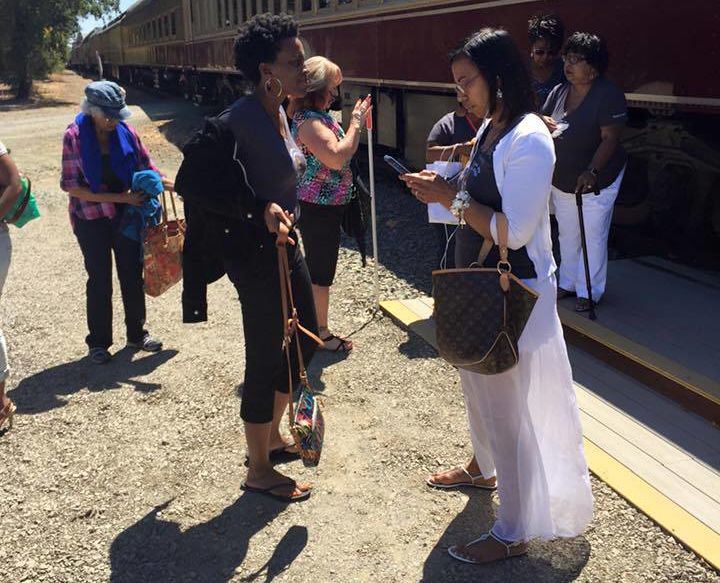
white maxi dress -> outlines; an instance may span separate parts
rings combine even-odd
[[[536,115],[528,115],[497,144],[493,157],[495,177],[509,224],[509,247],[516,249],[525,245],[538,277],[524,282],[539,293],[539,298],[519,342],[519,364],[505,373],[489,376],[460,369],[460,374],[475,457],[484,477],[497,476],[499,506],[492,532],[505,541],[525,541],[536,538],[572,537],[582,533],[592,518],[593,499],[583,446],[581,427],[569,360],[556,307],[555,265],[552,254],[548,206],[555,158],[551,135]],[[496,242],[497,236],[494,218],[490,227]]]

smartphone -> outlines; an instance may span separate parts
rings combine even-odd
[[[390,166],[399,174],[407,174],[413,172],[390,155],[385,155],[383,159]]]

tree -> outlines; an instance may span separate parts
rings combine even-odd
[[[7,30],[0,30],[0,74],[11,83],[18,98],[26,98],[30,95],[33,80],[44,77],[67,59],[70,38],[79,33],[78,18],[90,15],[100,18],[106,11],[117,11],[119,7],[119,0],[0,0],[0,11],[7,26]]]

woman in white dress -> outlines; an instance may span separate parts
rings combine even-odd
[[[431,476],[431,485],[465,485],[491,489],[497,485],[500,504],[492,530],[472,541],[449,548],[450,554],[458,560],[480,564],[525,554],[528,540],[578,536],[591,520],[593,500],[583,449],[581,428],[568,357],[556,308],[555,281],[548,208],[555,157],[551,136],[541,119],[531,113],[535,107],[529,77],[520,53],[506,31],[485,28],[472,36],[452,58],[452,70],[458,92],[466,95],[469,109],[486,121],[479,130],[475,149],[458,185],[451,184],[429,171],[401,176],[421,203],[440,202],[467,224],[457,231],[456,266],[465,268],[475,261],[484,238],[490,237],[497,245],[496,211],[503,211],[509,222],[509,259],[515,274],[540,295],[519,342],[519,364],[508,371],[490,377],[460,369],[475,459],[465,466]],[[487,257],[485,266],[497,264],[497,246]]]

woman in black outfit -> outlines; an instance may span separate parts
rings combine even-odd
[[[242,306],[246,364],[241,410],[246,435],[249,468],[244,490],[263,493],[290,503],[310,496],[310,485],[297,483],[275,470],[270,459],[276,453],[297,453],[291,439],[281,437],[279,429],[289,398],[287,366],[282,347],[283,333],[277,251],[279,246],[286,245],[290,264],[292,289],[300,322],[317,335],[317,328],[310,277],[303,257],[296,244],[297,238],[294,229],[297,201],[297,181],[306,168],[304,156],[293,140],[282,104],[287,97],[302,97],[306,90],[305,54],[297,33],[297,24],[290,16],[257,15],[240,27],[234,50],[236,66],[255,87],[255,92],[240,99],[230,109],[227,119],[236,143],[236,157],[243,167],[247,182],[264,212],[264,223],[254,218],[232,222],[222,229],[228,248],[224,254],[224,268],[237,290]],[[311,339],[303,337],[301,341],[305,362],[309,362],[315,348]],[[298,370],[293,370],[296,382]]]

